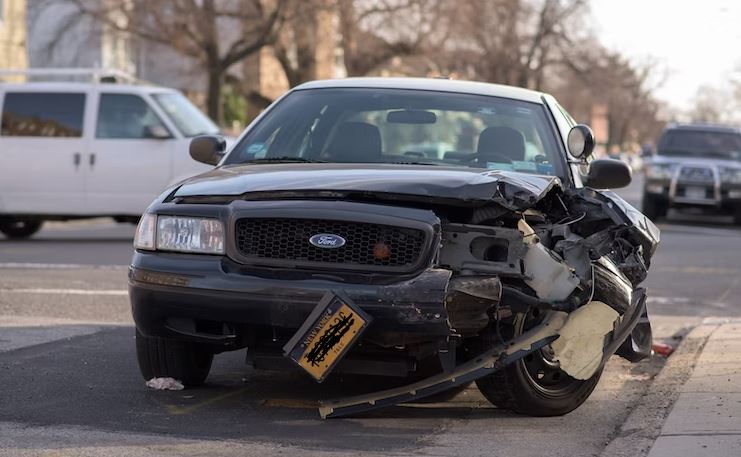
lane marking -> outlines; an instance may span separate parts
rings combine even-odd
[[[128,265],[103,265],[83,264],[79,264],[31,263],[9,262],[0,263],[0,269],[80,269],[128,269]]]
[[[128,290],[97,290],[75,289],[64,289],[42,288],[20,288],[16,289],[12,288],[0,288],[0,293],[38,294],[57,295],[90,295],[119,296],[128,296]]]
[[[741,280],[741,276],[739,276],[735,278],[735,279],[726,289],[717,301],[721,303],[725,302],[725,301],[728,297],[731,291],[738,285]]]
[[[243,387],[231,392],[226,393],[205,399],[205,400],[189,406],[180,406],[168,404],[165,404],[167,411],[170,415],[184,415],[196,410],[238,395],[240,395],[252,389],[252,385],[251,386]]]

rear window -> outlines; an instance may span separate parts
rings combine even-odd
[[[2,110],[2,122],[0,128],[0,135],[18,137],[81,137],[83,123],[85,99],[85,94],[79,93],[24,93],[17,92],[5,94]]]
[[[741,134],[732,132],[701,130],[668,130],[662,137],[658,146],[658,154],[666,156],[697,156],[737,160],[741,160]]]

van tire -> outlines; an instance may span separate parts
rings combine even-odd
[[[145,380],[162,377],[170,377],[182,382],[185,387],[192,387],[202,385],[208,376],[213,359],[214,354],[201,344],[155,337],[147,337],[136,330],[136,350],[138,363],[141,373]]]
[[[40,230],[43,224],[43,220],[4,219],[0,219],[0,232],[10,239],[24,239],[30,237]]]

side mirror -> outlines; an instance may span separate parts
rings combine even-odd
[[[632,177],[632,172],[629,166],[620,160],[610,159],[600,159],[590,162],[588,174],[584,178],[584,184],[589,187],[596,189],[613,189],[625,187],[631,183]]]
[[[155,139],[169,139],[173,137],[168,130],[162,125],[156,124],[154,125],[148,125],[144,127],[144,134],[146,138]]]
[[[571,129],[567,138],[567,142],[569,153],[573,156],[579,159],[586,159],[593,151],[595,144],[594,134],[589,126],[582,124],[578,124]]]
[[[223,137],[216,135],[204,135],[202,136],[198,136],[192,139],[189,148],[190,155],[196,161],[210,165],[216,165],[224,155],[226,147],[226,142]]]

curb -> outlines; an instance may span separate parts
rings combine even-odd
[[[610,441],[600,455],[602,457],[623,457],[646,456],[661,433],[664,423],[671,412],[683,386],[691,376],[704,347],[711,336],[722,324],[713,322],[701,324],[694,328],[683,340],[673,354],[668,358],[666,363],[642,397],[636,402],[636,406],[625,421],[616,432],[616,436]]]

